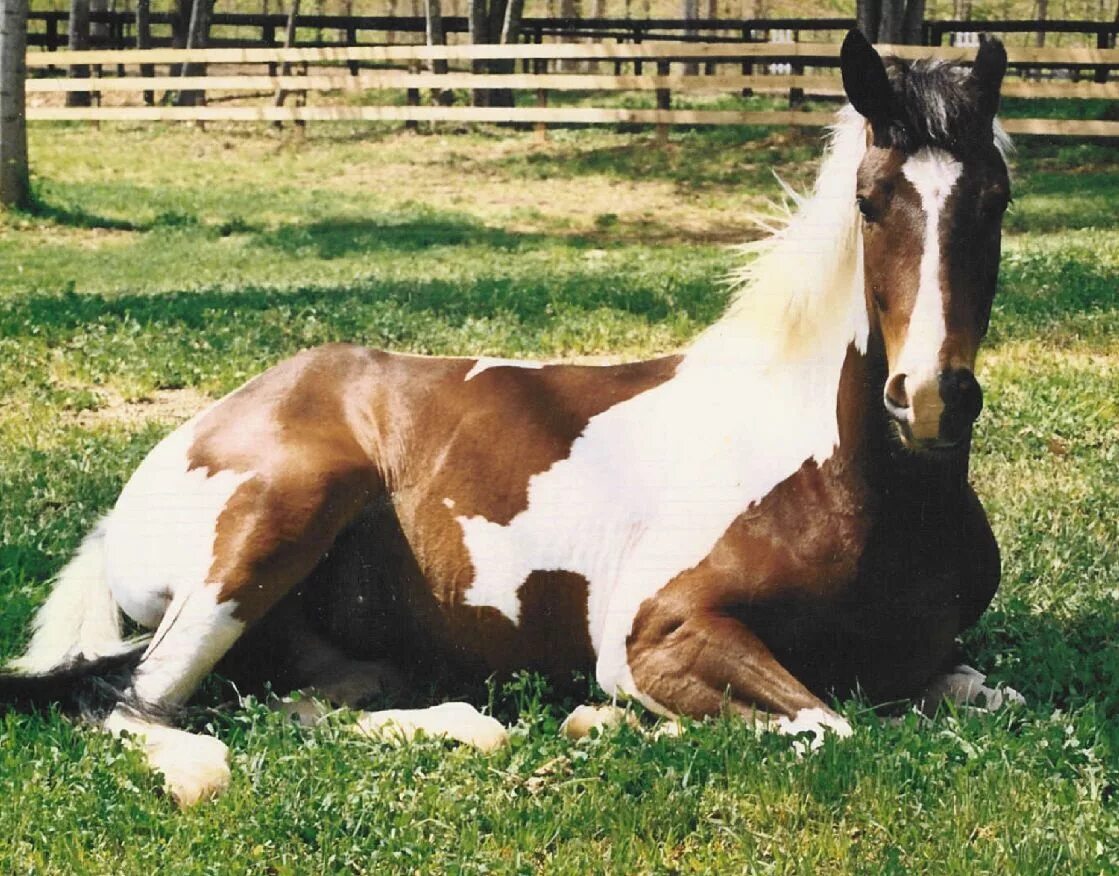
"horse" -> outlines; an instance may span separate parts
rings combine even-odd
[[[1000,550],[968,476],[973,427],[984,400],[973,368],[988,326],[998,274],[1002,217],[1010,198],[1006,139],[995,117],[1008,57],[999,41],[986,39],[971,65],[886,60],[855,30],[843,42],[840,58],[845,97],[813,187],[784,225],[755,246],[724,315],[680,352],[612,366],[394,354],[341,343],[304,351],[264,372],[176,429],[149,453],[62,573],[34,619],[31,644],[0,679],[0,699],[29,703],[76,696],[99,679],[114,679],[103,727],[132,736],[182,805],[215,795],[230,781],[226,747],[216,737],[178,730],[166,716],[189,698],[208,672],[250,668],[356,709],[408,667],[451,667],[487,673],[588,671],[608,695],[637,701],[659,716],[696,718],[730,712],[790,734],[849,736],[853,727],[829,704],[855,691],[875,704],[945,696],[996,703],[1015,694],[983,686],[984,675],[957,662],[957,636],[978,621],[1000,583]],[[441,733],[488,749],[502,743],[504,727],[465,703],[365,714],[359,725]],[[122,618],[151,635],[125,638]]]

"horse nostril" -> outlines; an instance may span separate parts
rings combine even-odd
[[[888,407],[899,410],[909,409],[910,404],[905,385],[907,375],[903,373],[899,373],[892,376],[888,381],[885,388],[885,399]]]
[[[978,416],[982,408],[983,400],[981,388],[973,373],[969,369],[961,368],[943,371],[939,376],[939,387],[941,397],[948,409],[961,416],[973,420]]]

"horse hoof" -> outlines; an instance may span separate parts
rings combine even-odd
[[[601,732],[625,723],[632,727],[639,727],[639,723],[634,715],[625,709],[610,705],[597,706],[581,705],[571,712],[561,725],[560,734],[568,739],[577,740],[587,737],[595,730]]]
[[[215,798],[225,791],[230,782],[230,770],[228,762],[228,750],[224,743],[214,737],[191,734],[184,731],[172,731],[176,736],[162,735],[157,741],[144,743],[145,755],[152,768],[163,775],[165,790],[180,808],[187,808],[205,800]]]
[[[491,752],[505,745],[508,739],[507,729],[492,717],[483,715],[468,703],[445,703],[425,709],[409,710],[397,709],[363,713],[355,726],[361,733],[390,741],[410,741],[421,731],[428,736],[447,738],[470,745],[484,752]]]
[[[783,735],[796,736],[803,734],[812,734],[809,740],[798,739],[793,743],[795,751],[802,756],[821,747],[826,733],[830,731],[840,738],[847,738],[853,736],[853,730],[848,722],[842,717],[820,708],[800,709],[792,719],[781,715],[776,721],[776,730]]]

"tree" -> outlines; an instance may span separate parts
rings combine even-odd
[[[859,28],[871,42],[902,44],[920,44],[925,10],[925,0],[857,0],[857,19]]]
[[[469,35],[473,44],[515,43],[519,37],[524,4],[523,0],[469,0]],[[513,95],[510,89],[475,90],[473,97],[475,105],[513,106]],[[475,62],[473,68],[475,72],[513,72],[516,63],[510,59],[490,62]]]
[[[30,199],[27,153],[25,106],[25,89],[26,67],[25,62],[26,38],[27,0],[0,0],[0,206],[27,207]]]
[[[88,49],[90,45],[90,0],[71,0],[68,21],[68,48],[77,51]],[[89,106],[91,102],[90,92],[68,92],[66,98],[66,106]],[[69,78],[89,78],[89,65],[72,65],[69,69]]]

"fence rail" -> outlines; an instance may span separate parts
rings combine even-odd
[[[796,42],[802,33],[842,32],[856,25],[854,18],[787,18],[731,19],[528,17],[521,20],[521,39],[538,43],[545,37],[564,39],[585,38],[612,38],[633,42],[665,40],[707,42],[718,40],[762,39],[770,31],[787,31]],[[1114,47],[1119,28],[1118,22],[1073,20],[931,21],[923,23],[922,36],[925,45],[937,46],[956,33],[1073,33],[1095,38],[1097,48]],[[338,39],[302,39],[300,44],[357,44],[360,33],[397,34],[425,34],[427,21],[421,16],[299,15],[298,26],[303,32],[334,33]],[[216,12],[211,16],[212,47],[274,47],[281,44],[287,21],[286,13],[242,13]],[[67,10],[30,11],[28,45],[54,50],[67,47]],[[98,48],[129,48],[135,24],[135,12],[99,10],[89,12],[91,21],[105,26]],[[185,29],[185,23],[178,15],[151,11],[149,24],[164,32],[153,36],[153,46],[171,45],[170,31]],[[468,18],[461,16],[444,16],[445,33],[468,33]],[[229,36],[230,31],[257,31],[251,35]]]
[[[117,65],[203,63],[245,64],[260,63],[325,63],[426,60],[619,60],[717,60],[727,62],[797,60],[834,66],[838,59],[840,46],[834,43],[756,43],[710,44],[680,43],[623,44],[544,43],[540,44],[479,44],[436,46],[418,45],[335,47],[95,50],[28,53],[28,68],[73,65]],[[1119,49],[1030,47],[1007,48],[1008,62],[1013,66],[1071,67],[1076,66],[1119,67]],[[975,47],[930,47],[880,44],[876,47],[880,53],[906,59],[934,57],[952,61],[970,62],[975,56]]]
[[[104,50],[29,53],[27,63],[33,69],[85,64],[96,70],[205,64],[233,67],[208,76],[103,76],[84,79],[28,79],[28,94],[178,91],[279,92],[295,93],[405,90],[408,104],[377,106],[108,106],[74,107],[31,105],[26,113],[29,120],[234,121],[472,121],[547,124],[653,124],[663,134],[669,125],[743,124],[809,126],[828,124],[830,112],[773,111],[761,112],[671,108],[671,93],[795,90],[813,95],[834,96],[843,93],[837,76],[816,73],[787,75],[671,75],[671,64],[704,61],[707,65],[730,64],[736,67],[789,60],[834,70],[840,47],[831,43],[770,44],[766,43],[671,43],[623,44],[606,42],[590,44],[553,43],[496,45],[312,47],[282,49]],[[1106,70],[1119,66],[1119,49],[1014,47],[1008,50],[1011,65],[1028,68],[1092,66]],[[536,106],[420,106],[420,89],[460,89],[482,90],[513,89],[535,93]],[[1008,80],[1003,91],[1007,96],[1117,99],[1119,83]],[[547,106],[549,91],[655,92],[657,109]],[[1012,133],[1119,138],[1119,121],[1009,119],[1003,124]],[[462,62],[503,60],[530,62],[522,73],[426,73],[387,69],[361,70],[357,64],[414,64],[437,59]],[[655,61],[658,75],[609,75],[548,72],[548,61],[625,62]],[[880,46],[882,52],[911,58],[931,56],[968,61],[974,57],[975,48]],[[302,73],[276,76],[245,71],[245,67],[294,63],[305,66]]]

